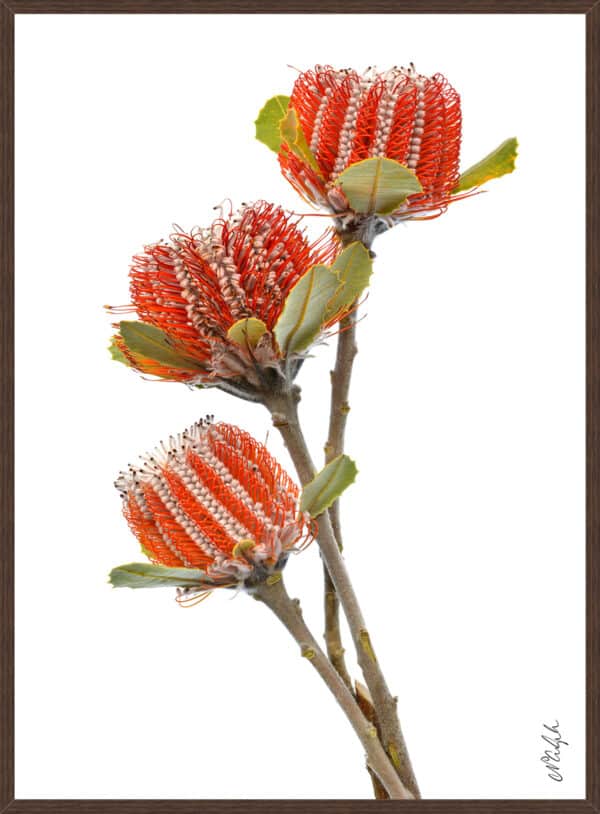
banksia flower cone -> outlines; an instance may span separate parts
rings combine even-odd
[[[436,215],[445,210],[459,177],[459,157],[461,137],[461,108],[459,95],[439,73],[430,78],[417,73],[412,65],[408,69],[396,68],[380,73],[371,68],[361,75],[353,70],[337,70],[324,65],[300,74],[295,83],[288,106],[294,110],[313,161],[284,140],[278,155],[283,173],[296,189],[308,199],[337,213],[351,210],[348,200],[335,181],[350,166],[365,159],[386,158],[398,162],[413,173],[420,184],[421,191],[410,195],[390,215],[391,220],[401,220],[425,213]]]
[[[209,228],[173,234],[169,241],[149,245],[133,259],[130,275],[131,310],[136,311],[141,323],[123,322],[111,348],[114,357],[141,371],[167,379],[203,385],[216,385],[252,400],[260,400],[259,394],[272,388],[283,374],[287,351],[277,345],[274,330],[290,292],[311,267],[331,261],[339,244],[331,231],[310,244],[294,218],[279,207],[261,202],[243,206],[238,213],[219,218]],[[334,324],[349,310],[347,305],[328,315],[324,328]],[[299,358],[285,368],[285,374],[294,376],[300,363]]]
[[[144,458],[140,464],[121,474],[115,484],[122,495],[125,515],[144,552],[152,562],[168,569],[176,569],[174,573],[132,565],[114,569],[111,575],[113,584],[146,587],[140,582],[146,578],[165,579],[161,584],[178,584],[196,591],[241,584],[251,586],[281,571],[290,553],[311,541],[314,529],[310,516],[298,512],[299,489],[265,447],[239,428],[223,423],[213,424],[208,420],[200,422]]]

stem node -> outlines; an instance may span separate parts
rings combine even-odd
[[[395,743],[392,741],[390,741],[387,746],[387,751],[396,769],[400,769],[401,765],[400,757]]]
[[[307,658],[326,684],[347,716],[367,754],[368,764],[386,790],[391,799],[412,799],[413,795],[398,776],[389,757],[377,735],[377,730],[365,717],[351,692],[341,679],[315,640],[300,614],[297,602],[291,599],[287,593],[282,579],[273,584],[260,583],[255,587],[253,595],[271,609],[291,634],[301,649],[302,656]]]
[[[272,415],[272,422],[273,426],[279,429],[288,426],[288,421],[286,417],[283,413],[274,412]]]
[[[374,664],[378,662],[373,648],[371,643],[370,636],[366,628],[361,628],[359,632],[359,637],[362,649]]]
[[[398,718],[397,710],[375,654],[356,595],[340,552],[339,518],[335,510],[340,505],[336,502],[320,516],[317,538],[325,568],[325,591],[336,593],[348,621],[359,663],[372,697],[377,723],[384,744],[393,740],[400,756],[401,768],[398,772],[411,797],[419,797],[419,790],[411,765]],[[270,397],[263,402],[275,417],[283,413],[284,422],[279,425],[280,432],[297,470],[301,483],[305,486],[314,476],[315,468],[298,420],[297,406],[292,394],[288,391]],[[326,661],[353,698],[350,680],[342,658],[334,656]],[[325,604],[326,614],[326,629],[336,636],[341,645],[337,606]],[[335,404],[346,401],[345,397]],[[329,439],[339,437],[335,434]],[[335,613],[328,613],[335,608]]]

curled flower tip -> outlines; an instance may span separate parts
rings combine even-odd
[[[273,332],[288,296],[298,281],[313,267],[331,262],[339,245],[332,229],[315,242],[308,241],[296,218],[279,207],[262,202],[244,205],[236,212],[224,212],[226,204],[218,205],[221,215],[208,228],[196,228],[189,233],[178,230],[169,240],[146,246],[143,252],[133,258],[130,274],[131,309],[140,321],[119,323],[119,332],[113,341],[113,357],[144,373],[193,385],[216,386],[252,401],[261,401],[264,393],[273,391],[296,374],[302,361],[300,356],[292,357],[279,347]]]
[[[140,579],[159,579],[161,584],[173,584],[179,586],[179,600],[184,604],[217,587],[241,586],[249,589],[279,573],[291,553],[312,541],[315,531],[314,523],[307,514],[299,511],[299,489],[264,446],[241,429],[224,423],[213,423],[213,417],[209,416],[166,443],[121,474],[115,484],[123,499],[125,516],[147,557],[160,568],[125,566],[111,574],[113,584],[141,587]]]
[[[396,67],[381,72],[371,67],[361,74],[351,69],[337,70],[329,66],[317,65],[314,69],[301,73],[295,81],[288,108],[297,118],[297,130],[301,132],[293,142],[283,128],[279,160],[283,174],[303,197],[339,215],[338,227],[342,232],[366,216],[377,222],[376,231],[383,231],[396,222],[424,213],[440,214],[446,209],[459,176],[459,157],[461,137],[461,108],[459,95],[441,74],[428,77],[418,73],[411,62],[408,68]],[[377,174],[376,183],[381,183],[381,167],[390,169],[394,161],[415,178],[419,185],[387,201],[385,212],[375,211],[366,213],[356,206],[343,182],[345,170],[359,163],[375,159],[383,160],[377,164],[366,164],[363,170]],[[303,139],[306,145],[304,152],[297,147]]]

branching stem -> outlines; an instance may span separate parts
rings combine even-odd
[[[347,417],[350,410],[349,393],[354,359],[358,351],[356,343],[356,310],[340,320],[335,366],[331,373],[331,397],[328,436],[324,449],[326,464],[344,452],[344,442]],[[340,626],[339,611],[340,605],[335,586],[326,565],[324,565],[324,595],[325,637],[328,655],[342,678],[352,690],[352,683],[346,667]],[[369,232],[355,231],[341,227],[337,232],[343,246],[347,246],[358,239],[373,256],[370,246],[374,235]],[[343,548],[340,513],[340,501],[336,500],[328,510],[335,537],[341,552]]]
[[[334,534],[329,514],[325,511],[319,518],[318,540],[323,559],[330,575],[349,625],[357,654],[357,658],[373,701],[383,745],[393,761],[399,776],[414,797],[419,797],[419,791],[397,715],[396,701],[390,692],[378,662],[365,621]],[[297,407],[300,396],[299,388],[294,386],[288,391],[272,394],[264,401],[271,413],[274,425],[280,432],[303,485],[313,478],[316,470],[299,423]]]
[[[326,684],[351,723],[365,750],[369,767],[377,776],[385,788],[391,799],[411,799],[412,795],[403,785],[378,738],[376,729],[364,716],[350,691],[339,676],[305,624],[298,603],[290,598],[287,593],[282,579],[271,584],[262,583],[253,589],[254,596],[266,604],[275,614],[291,634],[300,647],[301,653],[317,671]]]

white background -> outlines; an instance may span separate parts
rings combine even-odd
[[[84,16],[17,15],[17,793],[19,797],[349,798],[371,796],[360,747],[346,721],[285,632],[264,607],[243,595],[217,594],[192,611],[178,608],[170,591],[112,591],[105,582],[110,567],[142,557],[123,519],[113,481],[120,467],[209,411],[264,438],[269,426],[267,412],[213,391],[195,394],[177,384],[149,383],[108,358],[110,320],[101,305],[128,302],[128,262],[144,244],[167,236],[174,221],[186,229],[212,220],[212,206],[228,195],[236,203],[263,197],[303,213],[309,211],[280,175],[274,154],[254,140],[254,118],[268,96],[289,92],[296,73],[317,63],[385,67],[414,60],[421,73],[443,72],[462,94],[464,116],[463,169],[511,135],[520,137],[518,170],[434,221],[396,228],[377,241],[376,269],[361,331],[347,447],[358,463],[361,475],[343,503],[348,562],[400,713],[424,797],[583,797],[584,786],[584,17],[580,16]],[[324,441],[333,343],[302,369],[303,414],[316,455]],[[286,579],[318,634],[322,626],[318,552],[315,545],[288,565]],[[540,760],[542,725],[557,720],[568,746],[563,748],[564,783],[550,781]],[[268,446],[287,463],[281,443],[271,431]],[[327,220],[307,218],[310,234],[319,235]]]

